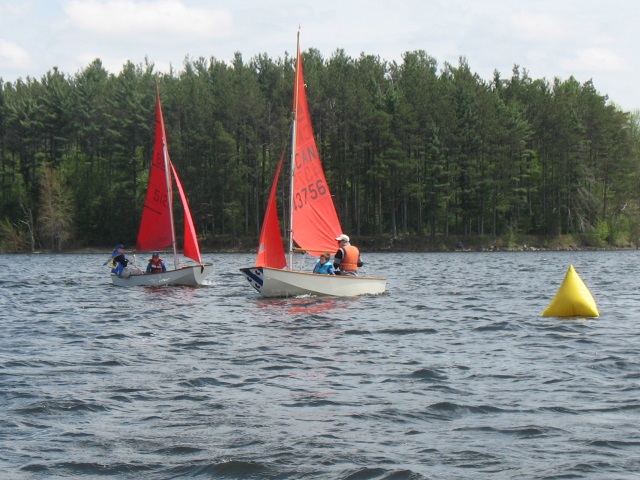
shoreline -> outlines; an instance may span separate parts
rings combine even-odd
[[[628,242],[619,245],[597,244],[592,237],[585,235],[569,235],[553,237],[530,236],[508,237],[479,236],[473,237],[451,236],[447,238],[409,235],[395,238],[388,236],[354,236],[352,243],[364,253],[405,253],[414,252],[418,253],[441,252],[525,252],[548,251],[609,251],[638,250],[638,245]],[[201,239],[200,251],[204,254],[221,253],[255,254],[257,250],[258,237],[238,237],[234,238],[221,236],[211,239]],[[87,246],[83,247],[74,247],[56,251],[41,248],[31,252],[26,251],[0,252],[6,254],[101,254],[110,255],[113,250],[113,246]],[[150,253],[145,251],[138,252],[133,248],[127,251],[129,255]],[[161,250],[165,256],[171,251]]]

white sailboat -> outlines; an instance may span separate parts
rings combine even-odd
[[[302,249],[315,256],[323,252],[334,252],[337,247],[336,237],[343,233],[325,176],[316,145],[307,103],[298,33],[296,69],[294,88],[294,101],[289,208],[291,229],[288,241],[288,263],[281,236],[276,204],[277,183],[284,157],[280,159],[273,182],[262,228],[256,266],[240,269],[252,288],[265,297],[282,297],[305,295],[351,296],[380,294],[386,291],[386,279],[381,277],[318,274],[292,270],[294,242]]]

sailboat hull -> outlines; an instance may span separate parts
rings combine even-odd
[[[286,297],[304,295],[348,297],[364,295],[375,295],[384,293],[386,289],[386,278],[370,277],[315,274],[314,273],[261,267],[241,268],[240,270],[247,280],[256,291],[266,297]]]
[[[125,278],[112,274],[111,277],[114,285],[126,287],[133,286],[162,286],[166,285],[179,286],[196,286],[201,285],[206,277],[213,271],[213,264],[202,264],[204,265],[187,266],[174,270],[168,270],[165,272],[153,274],[148,274],[132,275]]]

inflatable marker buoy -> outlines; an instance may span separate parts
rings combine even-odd
[[[549,316],[566,317],[571,316],[594,317],[598,317],[599,313],[595,302],[591,294],[586,286],[571,264],[563,282],[555,296],[547,308],[542,314],[542,316]]]

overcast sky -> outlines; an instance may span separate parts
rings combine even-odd
[[[495,69],[508,79],[515,64],[527,69],[531,78],[566,79],[572,75],[581,83],[591,79],[599,92],[626,111],[640,110],[640,2],[627,0],[327,0],[0,0],[0,78],[11,82],[28,76],[38,79],[55,66],[64,73],[75,74],[99,57],[108,71],[117,74],[127,60],[140,65],[146,58],[162,72],[170,65],[179,70],[187,56],[193,59],[201,57],[229,61],[237,51],[247,60],[263,52],[275,60],[295,51],[296,34],[300,26],[302,49],[316,48],[327,59],[339,48],[356,59],[361,53],[377,55],[384,60],[401,62],[404,51],[423,50],[436,59],[441,69],[447,61],[457,66],[461,55],[466,58],[471,70],[486,80],[491,80]]]

